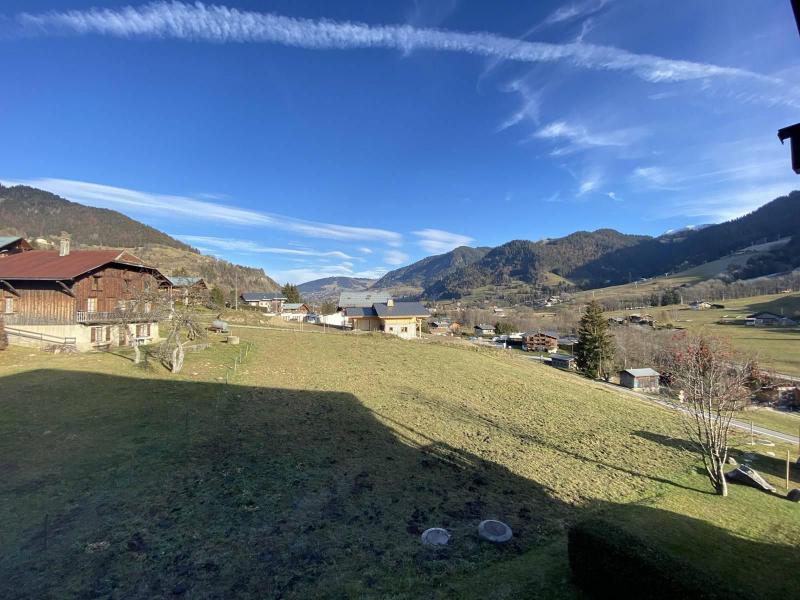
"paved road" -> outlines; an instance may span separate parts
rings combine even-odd
[[[608,383],[601,381],[594,381],[593,383],[605,388],[651,403],[657,404],[665,408],[675,410],[675,406],[668,402],[615,384]],[[752,428],[753,433],[762,438],[766,437],[771,438],[797,446],[800,442],[800,439],[796,436],[776,431],[759,426],[753,424]],[[750,423],[739,420],[733,420],[731,424],[735,428],[749,432],[751,429]],[[530,357],[537,362],[543,362],[537,357]]]

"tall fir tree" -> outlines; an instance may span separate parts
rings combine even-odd
[[[286,299],[288,303],[301,303],[301,298],[299,290],[297,286],[292,284],[287,283],[282,288],[281,292]]]
[[[578,342],[575,349],[576,360],[578,368],[588,376],[596,379],[601,377],[606,378],[610,375],[609,370],[612,361],[613,347],[607,321],[603,314],[602,308],[598,302],[592,300],[587,307],[585,312],[581,319],[578,336]]]

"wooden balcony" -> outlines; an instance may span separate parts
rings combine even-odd
[[[76,314],[76,322],[84,324],[117,323],[124,320],[130,323],[141,322],[154,322],[159,320],[159,315],[155,312],[136,312],[126,311],[98,312],[78,311]]]

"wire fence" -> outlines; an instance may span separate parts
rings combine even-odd
[[[240,345],[238,354],[234,356],[233,365],[226,367],[225,382],[227,384],[231,383],[235,378],[238,373],[239,367],[247,361],[250,352],[252,348],[252,343],[248,342],[245,342]]]

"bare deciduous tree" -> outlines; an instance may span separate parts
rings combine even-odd
[[[749,383],[753,367],[749,358],[736,355],[725,340],[712,336],[700,334],[687,334],[683,332],[672,337],[663,354],[661,365],[670,387],[680,399],[675,403],[689,438],[702,458],[707,475],[716,493],[726,497],[728,492],[723,469],[728,457],[728,439],[731,423],[735,415],[744,408],[750,396]]]

